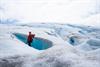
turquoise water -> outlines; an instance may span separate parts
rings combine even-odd
[[[50,48],[52,46],[52,42],[48,40],[42,38],[36,37],[33,39],[33,43],[32,41],[31,47],[36,48],[34,49],[42,50]],[[14,34],[19,40],[25,43],[27,43],[27,36],[22,34],[17,33],[15,34]]]

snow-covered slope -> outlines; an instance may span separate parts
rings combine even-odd
[[[18,22],[21,23],[38,22],[43,22],[47,23],[48,22],[52,23],[54,22],[61,23],[65,23],[80,24],[86,24],[91,26],[92,25],[94,24],[94,21],[93,24],[92,23],[91,21],[95,19],[90,18],[92,19],[91,20],[90,22],[82,22],[86,20],[84,19],[88,19],[88,17],[93,17],[92,16],[100,13],[100,0],[58,0],[60,1],[56,0],[24,0],[26,1],[22,0],[8,0],[10,1],[6,0],[0,0],[0,8],[1,6],[0,13],[0,20],[3,21],[7,19],[9,20],[13,19],[11,20],[15,19],[13,20],[24,21],[22,22]],[[11,23],[17,22],[15,21]],[[96,19],[95,21],[97,21]]]

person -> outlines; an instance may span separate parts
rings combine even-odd
[[[33,39],[35,36],[35,34],[31,34],[31,32],[29,32],[29,34],[27,38],[27,42],[30,47],[31,45],[31,44],[33,40]]]

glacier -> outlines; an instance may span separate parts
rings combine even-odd
[[[0,0],[0,67],[100,67],[100,0]],[[27,45],[26,41],[26,37],[27,37],[29,30],[37,36],[33,39],[32,45],[31,47]]]
[[[64,24],[41,23],[38,23],[34,24],[0,24],[0,67],[99,67],[100,65],[100,28],[98,28],[87,26]],[[30,31],[35,34],[36,34],[36,38],[40,38],[40,40],[44,40],[45,38],[44,45],[45,43],[45,41],[49,41],[51,42],[46,42],[51,44],[52,41],[52,46],[42,50],[37,49],[33,47],[29,47],[25,42],[26,41],[21,41],[17,36],[16,38],[15,33],[22,35],[22,37],[26,36],[27,35],[29,31]],[[73,38],[72,41],[71,43],[71,38]]]

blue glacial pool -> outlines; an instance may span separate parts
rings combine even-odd
[[[31,43],[31,47],[32,47],[39,50],[44,50],[49,48],[52,47],[52,42],[48,40],[43,38],[35,37],[33,40],[32,45]],[[27,35],[22,34],[18,33],[14,33],[14,34],[17,38],[18,39],[23,42],[26,43],[27,43]]]

